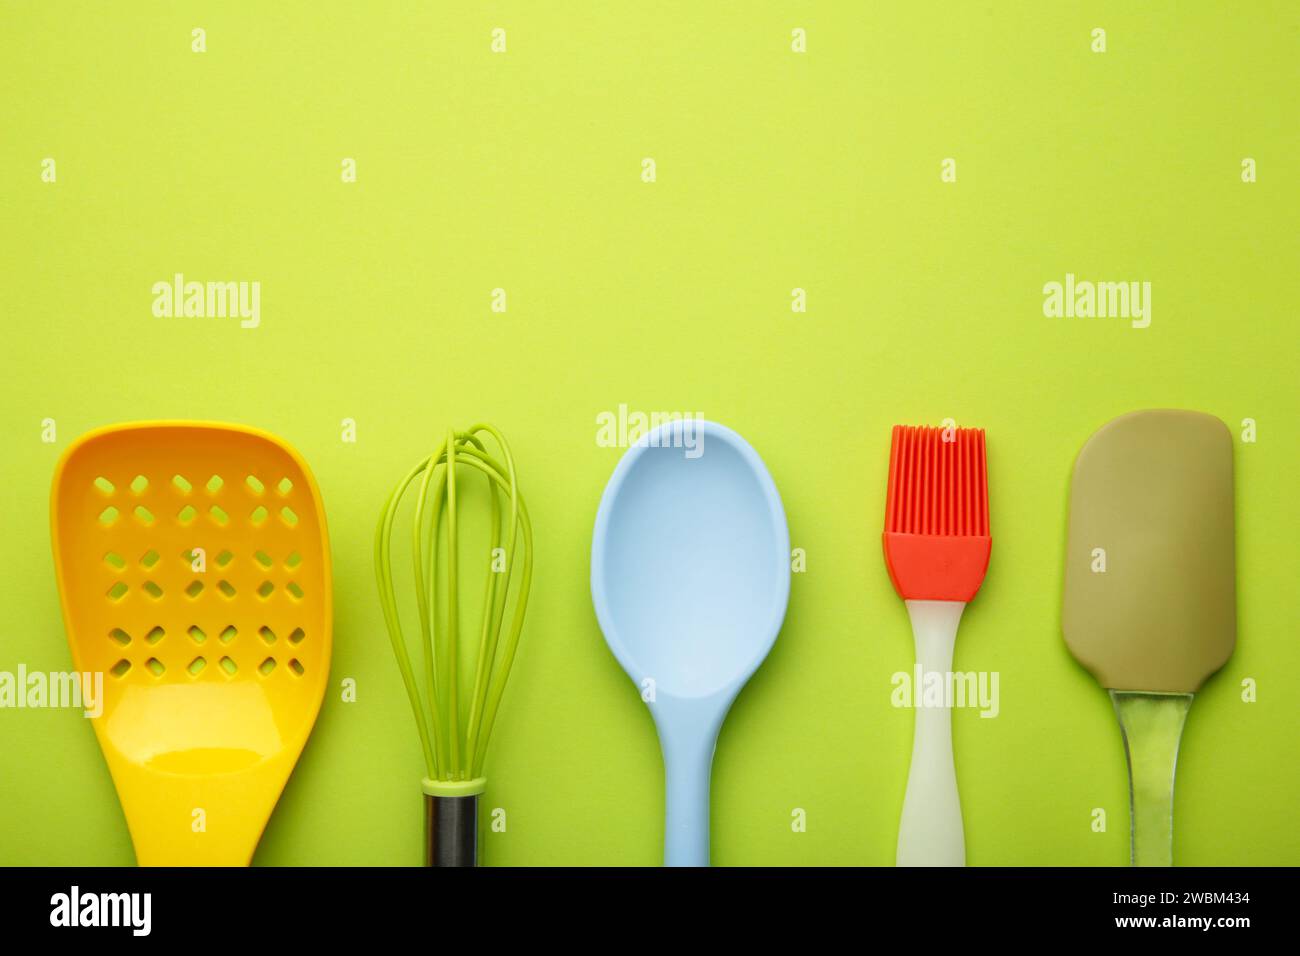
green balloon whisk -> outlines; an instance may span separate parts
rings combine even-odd
[[[518,487],[513,458],[503,435],[491,425],[479,424],[463,432],[451,430],[436,451],[413,467],[389,496],[375,534],[375,565],[379,594],[390,639],[417,724],[425,761],[426,866],[474,866],[477,859],[478,797],[485,790],[484,762],[489,740],[520,639],[532,575],[532,534],[528,513]],[[459,601],[461,526],[458,509],[467,491],[460,468],[484,477],[490,504],[490,547],[481,555],[487,570],[477,631],[477,653],[462,645]],[[403,633],[394,585],[391,538],[396,515],[407,489],[417,486],[411,547],[423,672],[423,690]],[[497,446],[497,456],[488,453],[485,437]],[[472,685],[462,681],[472,670]]]

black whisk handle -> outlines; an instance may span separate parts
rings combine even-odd
[[[425,793],[425,866],[438,867],[474,867],[477,862],[477,823],[479,795],[461,796],[437,796]]]

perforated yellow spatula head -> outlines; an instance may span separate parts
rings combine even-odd
[[[140,865],[246,865],[313,726],[327,682],[331,647],[331,581],[327,532],[318,489],[303,458],[278,439],[255,429],[215,423],[159,422],[113,426],[84,435],[65,452],[54,476],[51,515],[54,553],[64,618],[76,669],[104,673],[103,714],[92,721],[118,791]]]

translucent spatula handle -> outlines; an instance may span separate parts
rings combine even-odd
[[[1111,696],[1123,734],[1130,779],[1131,859],[1133,866],[1172,866],[1173,820],[1173,797],[1178,749],[1186,717],[1193,698],[1192,694],[1161,694],[1110,690]]]

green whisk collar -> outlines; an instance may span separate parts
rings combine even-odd
[[[475,796],[484,792],[486,788],[486,777],[479,777],[471,780],[461,781],[448,781],[425,778],[422,781],[422,790],[426,795],[436,797],[462,797]]]

